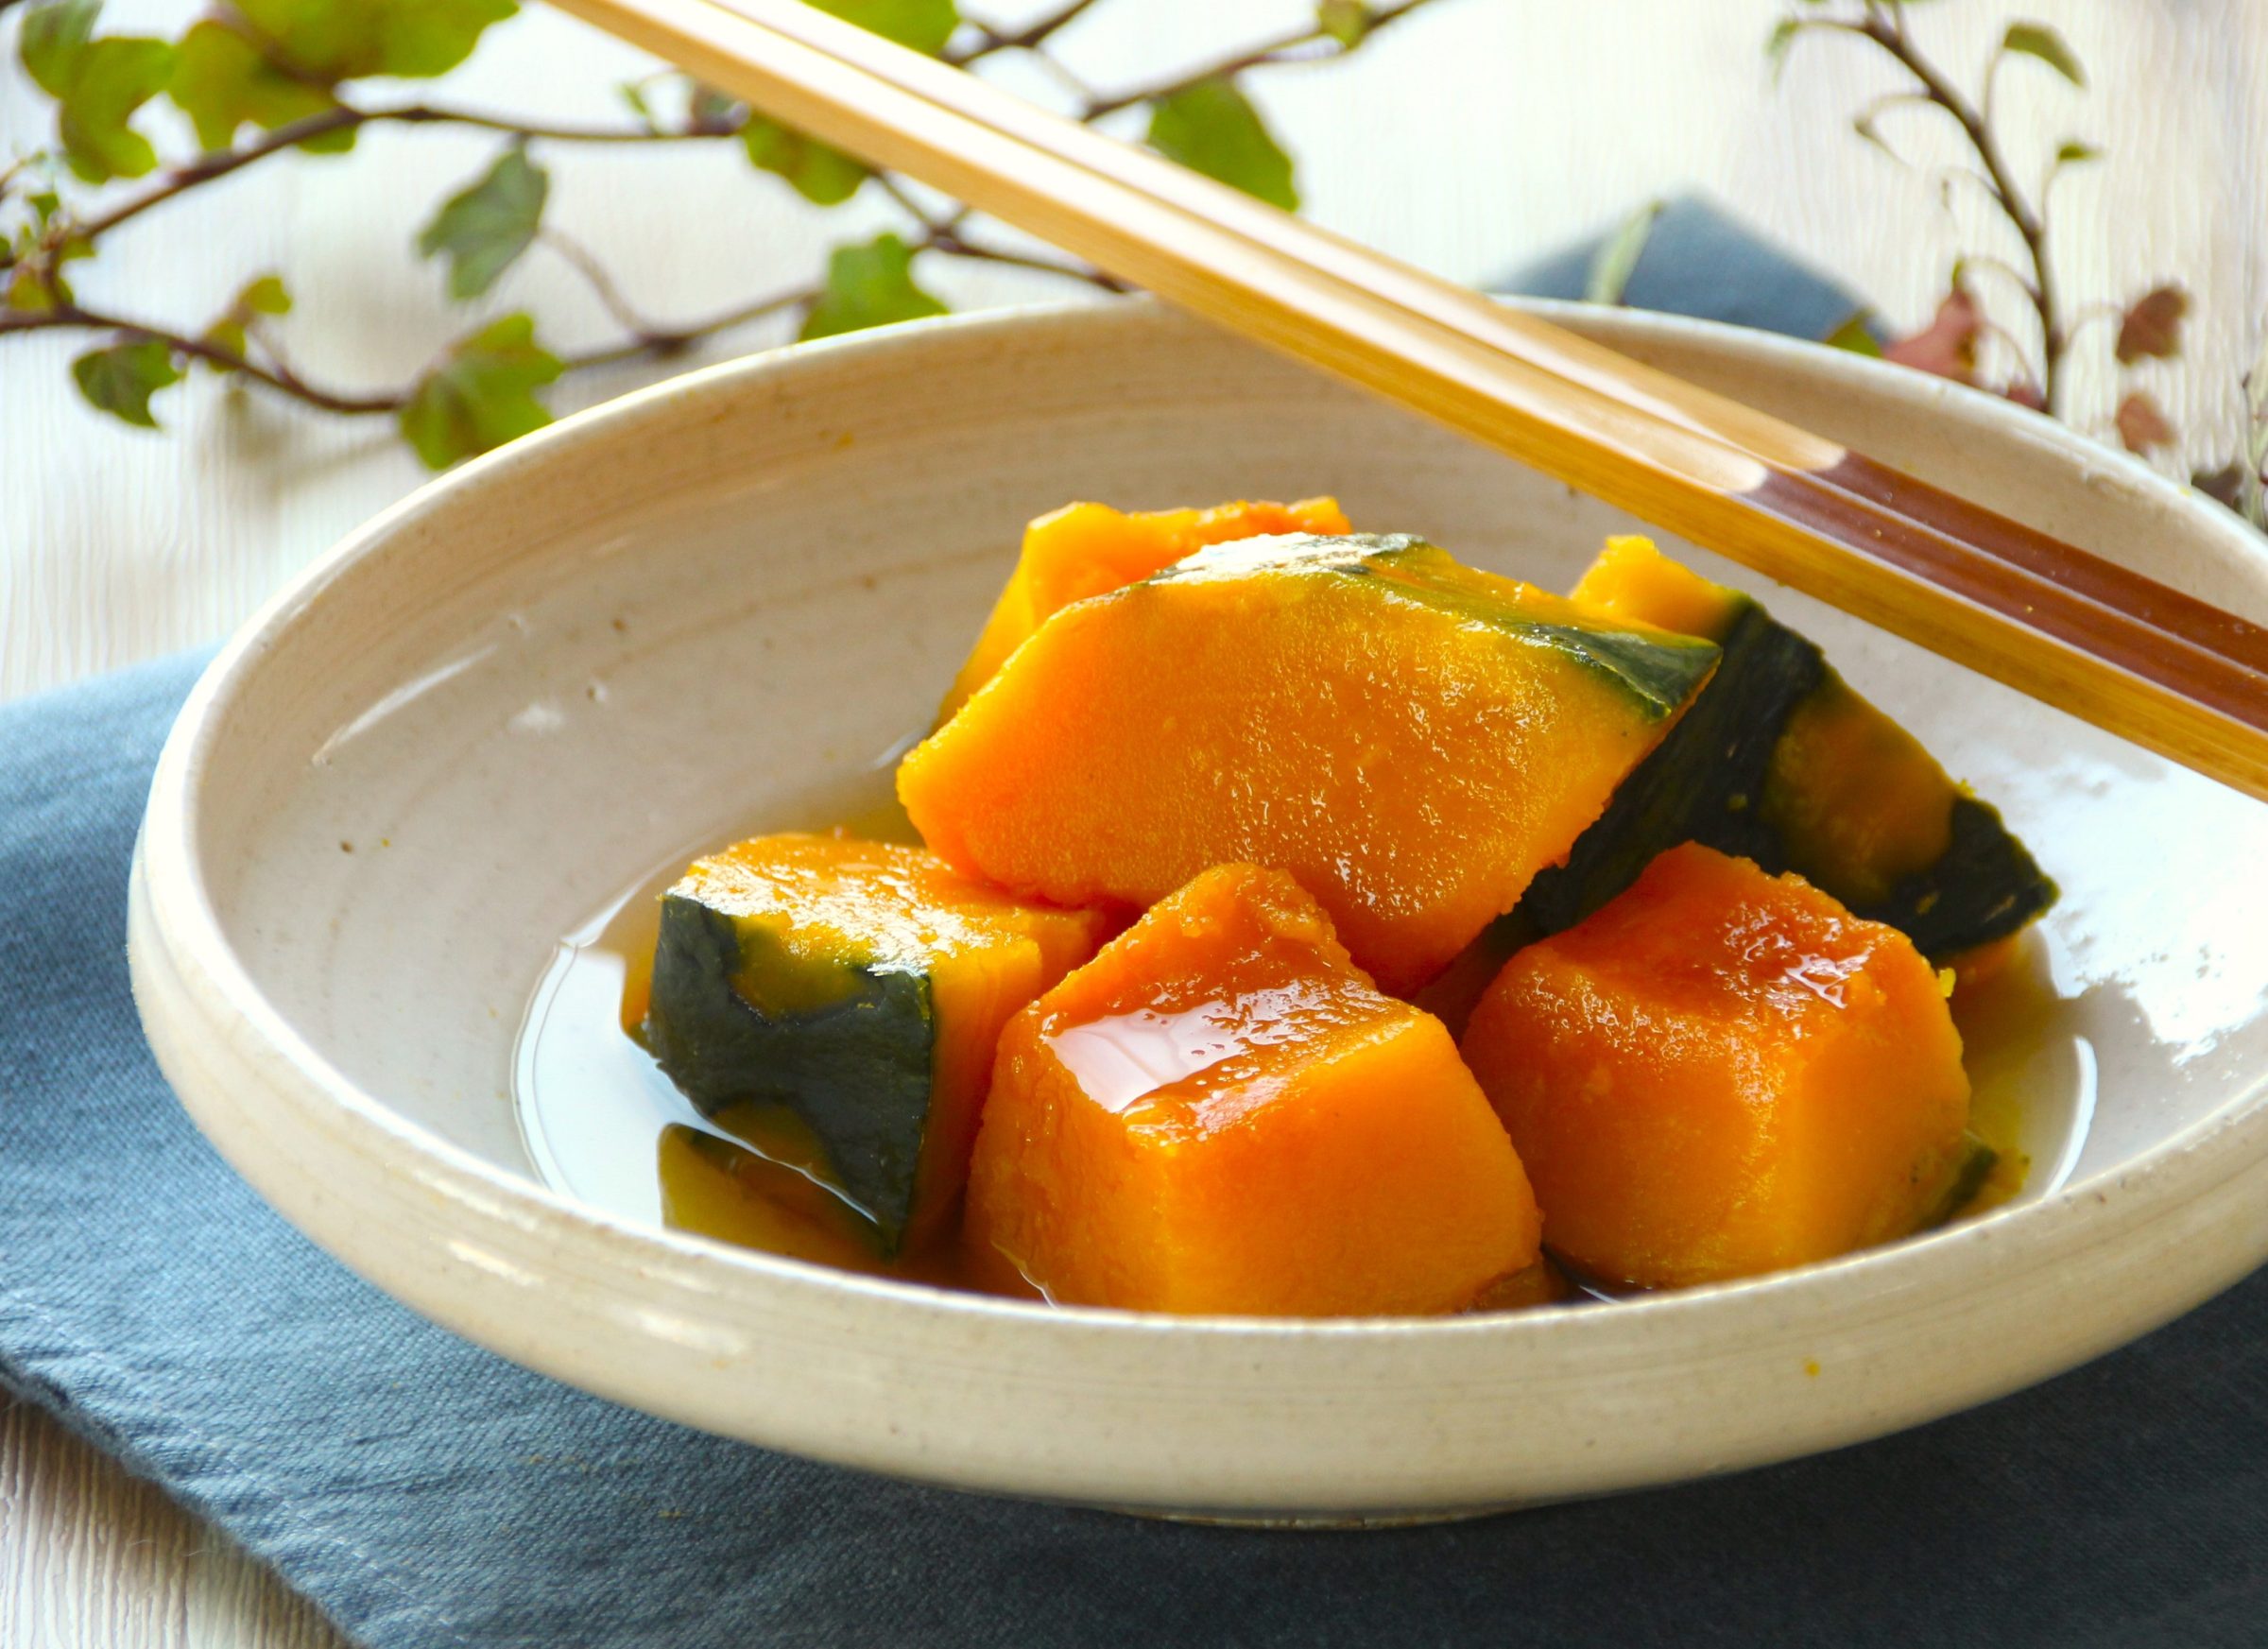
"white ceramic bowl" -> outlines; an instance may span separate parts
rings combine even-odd
[[[1422,531],[1473,559],[1562,587],[1622,518],[1561,486],[1195,324],[1132,303],[952,319],[769,354],[702,372],[579,416],[437,481],[344,542],[245,627],[194,693],[159,766],[131,893],[133,978],[159,1060],[204,1130],[283,1212],[352,1267],[446,1326],[558,1379],[718,1433],[887,1472],[986,1489],[1199,1514],[1347,1520],[1452,1514],[1717,1472],[1871,1437],[2033,1383],[2138,1334],[2232,1282],[2268,1253],[2268,811],[1786,592],[1764,593],[2004,811],[2065,885],[2041,950],[2060,989],[2017,1074],[2037,1090],[2032,1185],[2015,1206],[1940,1234],[1784,1276],[1623,1304],[1448,1320],[1266,1321],[1059,1311],[871,1280],[733,1249],[593,1210],[537,1182],[509,1095],[515,1028],[556,940],[662,860],[871,760],[924,721],[1006,570],[1023,520],[1073,497],[1140,506],[1333,490],[1361,525]],[[2217,507],[2003,403],[1847,354],[1673,318],[1563,310],[1577,328],[2230,606],[2268,619],[2268,554]]]

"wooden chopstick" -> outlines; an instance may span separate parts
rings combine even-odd
[[[1000,93],[964,72],[856,31],[809,7],[751,6],[722,0],[727,9],[756,15],[806,46],[848,58],[885,83],[1013,136],[1033,148],[1127,184],[1211,220],[1570,381],[1745,451],[1775,469],[1799,472],[1863,504],[1905,516],[1916,528],[1966,534],[1982,550],[2107,606],[2216,650],[2233,650],[2253,667],[2268,673],[2268,630],[1955,497],[1780,421],[1638,362],[1464,287],[1385,257],[1163,159]]]
[[[562,8],[673,60],[708,81],[868,161],[919,179],[1210,318],[1408,405],[1651,522],[2249,793],[2268,799],[2268,630],[1790,425],[1322,231],[1151,154],[1114,141],[793,0],[559,0]]]

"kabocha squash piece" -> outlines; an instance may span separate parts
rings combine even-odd
[[[1288,504],[1240,500],[1207,508],[1125,513],[1097,503],[1076,503],[1034,520],[1025,529],[1019,562],[943,706],[939,720],[948,718],[1050,614],[1072,602],[1142,580],[1207,545],[1257,536],[1297,533],[1344,534],[1350,526],[1333,499],[1314,498]]]
[[[796,1169],[726,1139],[682,1125],[664,1125],[656,1149],[663,1224],[747,1247],[857,1271],[886,1274],[880,1237],[872,1223],[830,1190]]]
[[[871,1221],[885,1255],[928,1237],[956,1207],[1000,1026],[1093,951],[1108,929],[1095,912],[1044,908],[967,881],[920,849],[805,833],[758,837],[696,862],[663,898],[645,1026],[647,1043],[664,1071],[698,1108],[771,1156],[831,1184]]]
[[[1812,642],[1774,621],[1760,604],[1671,561],[1641,538],[1613,538],[1572,593],[1575,604],[1598,619],[1641,623],[1708,637],[1724,648],[1723,665],[1686,715],[1625,783],[1562,866],[1540,874],[1527,893],[1503,949],[1573,924],[1623,890],[1658,852],[1690,839],[1753,859],[1771,870],[1795,870],[1862,916],[1898,927],[1938,962],[2018,932],[2054,902],[2056,888],[1990,806],[1961,789],[1913,736],[1846,685]]]
[[[1233,864],[1198,875],[1011,1022],[1005,1033],[970,1179],[970,1238],[995,1246],[1056,1301],[1177,1312],[1314,1315],[1444,1312],[1464,1306],[1492,1280],[1536,1262],[1539,1224],[1535,1202],[1506,1136],[1438,1021],[1377,991],[1333,937],[1329,919],[1288,875]]]
[[[1579,925],[1519,952],[1480,1001],[1462,1050],[1508,1130],[1536,1186],[1554,1251],[1598,1278],[1642,1286],[1682,1285],[1742,1277],[1831,1257],[1909,1233],[1938,1212],[1971,1153],[1965,1136],[1970,1091],[1939,975],[1897,929],[1858,919],[1798,877],[1771,877],[1751,863],[1692,843],[1661,855],[1631,887]]]
[[[951,1228],[917,1248],[885,1258],[874,1225],[830,1190],[797,1170],[725,1138],[684,1125],[664,1125],[656,1149],[663,1224],[745,1247],[868,1274],[973,1291],[1038,1299],[1036,1291],[994,1253],[970,1248]]]
[[[1287,870],[1321,902],[1357,962],[1395,994],[1415,989],[1519,898],[1535,872],[1563,856],[1715,666],[1713,644],[1586,617],[1561,597],[1468,568],[1417,538],[1280,536],[1213,546],[1143,581],[1058,610],[954,717],[903,760],[899,795],[928,846],[964,872],[1058,904],[1146,906],[1214,863],[1250,861]]]

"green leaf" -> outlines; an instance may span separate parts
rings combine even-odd
[[[2053,162],[2058,166],[2092,163],[2103,158],[2104,151],[2099,147],[2078,140],[2067,140],[2057,146]]]
[[[1153,104],[1146,139],[1150,146],[1171,159],[1284,210],[1297,210],[1298,200],[1292,160],[1268,130],[1258,112],[1231,78],[1216,78],[1201,82]]]
[[[57,129],[65,159],[74,174],[88,183],[145,175],[157,164],[154,148],[129,123],[139,108],[164,88],[172,73],[174,48],[164,41],[145,37],[94,35],[98,0],[50,0],[27,12],[18,51],[27,73],[57,103]]]
[[[1374,14],[1366,0],[1318,0],[1315,9],[1316,27],[1335,42],[1342,50],[1352,50],[1360,43],[1371,27]]]
[[[823,295],[808,312],[799,336],[806,340],[947,313],[947,306],[914,282],[911,271],[913,250],[895,233],[885,233],[868,244],[836,247],[830,255]]]
[[[740,134],[749,159],[759,168],[781,176],[807,199],[819,206],[835,206],[852,198],[869,175],[868,169],[857,160],[796,129],[751,111]]]
[[[1643,203],[1608,235],[1592,257],[1586,283],[1585,300],[1589,302],[1619,305],[1664,204],[1659,199]]]
[[[941,52],[960,22],[955,0],[810,0],[817,9],[895,42],[933,56]]]
[[[139,339],[83,353],[72,362],[72,373],[82,395],[93,405],[136,426],[153,429],[160,427],[148,407],[152,394],[181,380],[182,374],[174,362],[170,347],[157,339]]]
[[[258,316],[275,317],[288,313],[293,302],[281,278],[271,273],[257,277],[246,284],[204,335],[205,340],[240,356],[246,352],[248,325]]]
[[[450,262],[449,291],[459,301],[479,296],[524,252],[538,232],[548,191],[548,174],[529,161],[523,147],[516,146],[507,149],[483,177],[444,203],[418,238],[417,247],[423,256],[445,255]]]
[[[58,131],[73,173],[89,183],[145,175],[155,168],[157,157],[151,144],[129,124],[141,106],[164,89],[172,72],[173,48],[163,40],[136,37],[104,37],[89,43],[80,57],[75,84],[59,106]]]
[[[37,313],[53,309],[59,301],[74,301],[73,288],[60,271],[67,264],[94,256],[94,245],[85,238],[73,236],[55,247],[45,262],[43,276],[39,263],[27,261],[9,267],[0,265],[0,308]],[[36,240],[28,226],[20,234],[17,251],[29,251]]]
[[[336,100],[322,87],[289,74],[269,60],[255,43],[223,21],[209,18],[194,25],[180,40],[167,94],[193,123],[200,147],[211,153],[229,148],[240,128],[248,124],[269,130],[335,108]],[[352,146],[354,133],[351,129],[310,141],[304,147],[321,152],[338,152]]]
[[[29,266],[19,266],[9,272],[5,287],[0,289],[0,307],[23,313],[42,313],[55,307],[55,296]],[[59,280],[56,284],[63,288],[63,297],[69,297],[68,288]]]
[[[323,85],[371,75],[430,78],[459,65],[472,52],[484,30],[515,13],[514,0],[237,0],[236,8],[257,37],[271,43],[282,66],[298,71],[301,77]]]
[[[1821,341],[1830,347],[1875,358],[1881,358],[1884,353],[1883,348],[1869,323],[1870,316],[1868,310],[1861,309],[1849,316]]]
[[[20,60],[36,84],[53,99],[67,96],[76,75],[77,62],[93,35],[101,0],[52,0],[33,7],[25,17],[19,46]]]
[[[1805,26],[1803,20],[1791,16],[1778,19],[1767,37],[1764,45],[1764,54],[1771,70],[1774,82],[1778,84],[1793,44]]]
[[[659,130],[654,112],[641,83],[637,81],[622,82],[617,89],[622,100],[647,131]]]
[[[236,306],[251,314],[280,316],[289,313],[292,306],[292,300],[282,279],[271,273],[257,277],[248,283],[237,296]]]
[[[427,466],[438,471],[466,456],[485,452],[548,423],[551,415],[535,392],[558,378],[563,364],[535,341],[533,318],[518,313],[503,318],[455,344],[446,356],[416,384],[397,418],[403,435]]]
[[[2009,25],[2003,36],[2001,49],[2005,52],[2031,56],[2046,63],[2074,86],[2083,88],[2087,83],[2083,68],[2066,42],[2053,28],[2037,23],[2020,22]]]

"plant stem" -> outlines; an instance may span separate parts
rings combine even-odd
[[[160,342],[175,352],[247,377],[322,410],[348,416],[390,413],[399,410],[407,397],[402,392],[353,393],[326,388],[314,384],[280,363],[270,367],[203,339],[146,322],[87,308],[68,300],[42,311],[0,313],[0,335],[48,330],[97,331]]]
[[[735,306],[703,319],[676,327],[653,327],[618,343],[561,356],[564,370],[575,371],[646,358],[665,358],[681,353],[705,339],[816,301],[822,290],[816,283],[808,283]]]
[[[645,320],[628,302],[610,275],[589,249],[563,232],[546,226],[539,230],[536,238],[574,269],[583,280],[598,302],[612,319],[635,339],[644,342],[659,336],[662,331]]]
[[[1019,30],[1007,33],[984,26],[977,43],[964,51],[944,53],[945,61],[963,66],[991,53],[1007,50],[1037,50],[1057,32],[1074,21],[1094,4],[1096,0],[1068,0],[1064,4]]]
[[[1088,123],[1129,106],[1170,97],[1209,81],[1228,77],[1248,70],[1297,60],[1324,60],[1347,54],[1350,50],[1318,26],[1311,26],[1156,83],[1136,87],[1087,102],[1078,117]],[[1401,0],[1369,14],[1363,39],[1366,40],[1429,4],[1433,0]],[[1311,54],[1308,49],[1328,41],[1333,49]]]
[[[371,107],[343,101],[229,147],[183,161],[98,214],[79,219],[60,212],[23,254],[0,253],[0,272],[29,273],[45,295],[43,308],[0,309],[0,337],[37,332],[79,332],[157,342],[180,360],[197,360],[318,409],[344,416],[391,415],[418,393],[419,380],[389,390],[353,393],[302,377],[270,341],[254,336],[240,350],[161,324],[83,305],[68,296],[60,273],[66,255],[191,191],[320,139],[375,125],[454,126],[530,141],[610,145],[648,145],[734,138],[747,116],[734,105],[705,112],[698,99],[689,121],[670,129],[544,123],[427,101]],[[1051,10],[1013,31],[971,22],[976,37],[944,57],[962,67],[1000,52],[1027,51],[1064,78],[1087,121],[1250,69],[1343,56],[1354,46],[1314,25],[1155,83],[1106,96],[1088,90],[1046,49],[1051,39],[1087,13],[1096,0],[1063,0]],[[818,301],[824,283],[807,283],[679,326],[657,323],[633,306],[602,263],[575,238],[546,227],[538,237],[576,272],[625,335],[614,342],[559,357],[565,372],[679,354],[700,341]],[[1071,261],[968,236],[971,209],[958,204],[935,216],[896,175],[876,173],[877,184],[910,221],[913,251],[1023,268],[1114,292],[1127,290],[1125,282]],[[1366,14],[1362,41],[1432,2],[1399,0]],[[232,13],[232,24],[284,73],[293,72],[278,49]],[[0,189],[14,181],[20,162],[0,172]]]
[[[244,376],[274,391],[331,413],[351,416],[394,413],[406,404],[415,387],[358,394],[325,387],[308,380],[279,359],[266,364],[201,338],[151,322],[88,308],[68,300],[39,311],[0,311],[0,335],[44,331],[98,332],[160,342],[175,352]],[[823,293],[817,283],[798,285],[679,326],[664,325],[643,317],[630,307],[601,265],[572,238],[546,231],[541,239],[578,272],[628,336],[615,343],[561,356],[563,370],[577,371],[645,358],[668,359],[705,340],[816,301]],[[1125,283],[1075,265],[963,239],[952,224],[938,224],[914,243],[914,251],[933,250],[943,256],[1023,267],[1114,291],[1125,291]]]
[[[1865,21],[1848,26],[1851,31],[1872,40],[1911,73],[1932,99],[1957,123],[1984,170],[1993,198],[2022,242],[2033,275],[2025,290],[2039,321],[2042,338],[2040,392],[2048,411],[2058,413],[2063,362],[2069,340],[2061,320],[2044,221],[2015,182],[1991,125],[1981,112],[1910,40],[1895,6],[1887,15],[1869,1]]]
[[[243,146],[205,155],[171,170],[156,184],[97,216],[70,227],[68,239],[90,240],[187,191],[318,138],[377,124],[454,125],[496,131],[523,139],[595,144],[628,144],[702,141],[734,135],[738,128],[716,122],[701,122],[679,130],[655,131],[635,128],[589,128],[524,122],[473,111],[422,103],[369,110],[344,104],[273,129]]]
[[[1087,283],[1109,292],[1122,293],[1132,290],[1130,283],[1108,273],[1060,260],[967,240],[952,230],[941,226],[927,247],[944,256],[1026,268]]]

